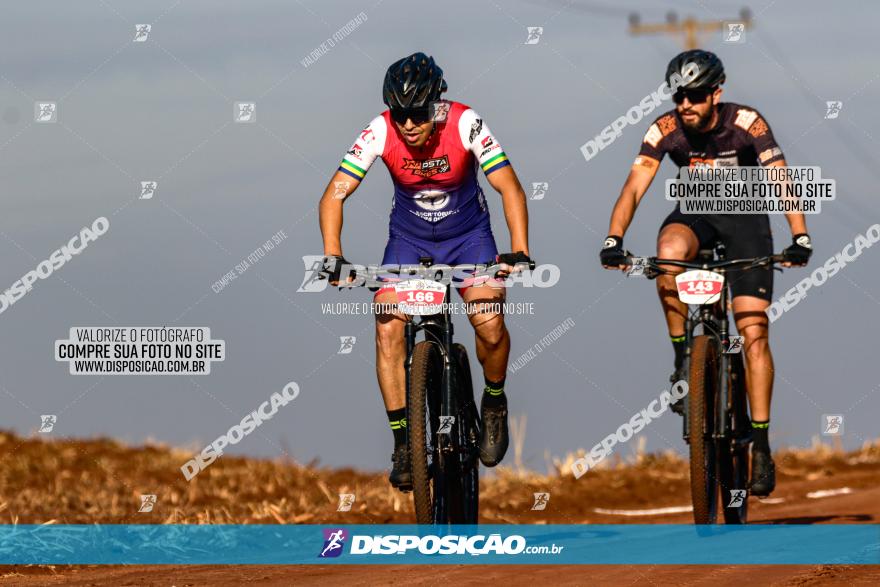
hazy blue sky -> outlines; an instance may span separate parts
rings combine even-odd
[[[527,414],[526,463],[543,470],[545,450],[555,455],[594,445],[666,388],[672,355],[652,283],[601,270],[596,259],[612,205],[650,120],[628,128],[614,144],[586,163],[578,147],[660,85],[667,61],[681,49],[678,38],[628,36],[626,13],[638,9],[645,21],[662,20],[670,7],[702,19],[737,17],[740,2],[442,2],[180,2],[32,2],[7,5],[0,26],[0,290],[4,290],[98,216],[110,217],[110,231],[0,316],[0,427],[28,435],[39,425],[39,414],[59,414],[56,435],[109,435],[135,444],[151,437],[177,445],[204,446],[292,380],[301,386],[301,395],[234,450],[271,458],[285,445],[298,460],[386,468],[392,444],[373,370],[372,318],[321,316],[321,302],[370,301],[367,291],[297,294],[304,255],[322,253],[315,203],[355,134],[383,108],[379,88],[388,64],[419,49],[434,56],[445,70],[450,97],[477,108],[502,143],[524,185],[546,180],[551,186],[545,199],[529,202],[533,258],[562,267],[562,280],[555,289],[514,289],[511,301],[534,301],[537,315],[509,317],[514,359],[569,316],[576,326],[508,381],[512,415]],[[813,269],[879,220],[877,197],[880,139],[877,19],[880,11],[873,3],[778,0],[751,4],[756,23],[742,44],[724,44],[718,35],[707,36],[702,46],[718,52],[728,69],[725,99],[755,106],[765,115],[792,165],[818,165],[838,183],[838,199],[808,221],[816,247]],[[773,325],[771,336],[777,367],[771,445],[808,445],[825,413],[844,413],[847,448],[877,436],[880,389],[876,375],[880,250],[870,249]],[[227,344],[228,358],[205,377],[71,377],[65,364],[53,361],[53,344],[73,326],[204,325]],[[347,205],[343,247],[353,262],[378,263],[385,243],[392,182],[379,163]],[[658,225],[670,208],[658,181],[646,198],[626,239],[627,249],[651,255]],[[210,286],[280,229],[290,237],[218,295]],[[648,450],[682,449],[679,418],[669,414],[645,430]],[[300,60],[361,11],[368,20],[307,69]],[[59,124],[33,123],[36,100],[59,101]],[[256,124],[232,123],[234,101],[256,101]],[[509,245],[498,196],[488,195],[500,249]],[[779,295],[809,272],[795,269],[777,277]],[[141,179],[159,181],[156,198],[136,201]],[[778,250],[790,242],[784,219],[773,220]],[[844,101],[839,119],[824,120],[826,99]],[[342,334],[359,337],[351,355],[336,355]],[[136,23],[153,24],[147,42],[132,43]],[[527,25],[545,27],[539,44],[525,45]],[[472,332],[461,319],[457,337],[472,348]],[[659,176],[675,173],[667,160]]]

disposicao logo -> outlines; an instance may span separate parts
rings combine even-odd
[[[345,541],[349,536],[343,528],[332,528],[330,529],[323,529],[324,541],[322,550],[318,558],[331,558],[340,556],[342,554]]]

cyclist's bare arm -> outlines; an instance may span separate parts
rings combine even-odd
[[[623,237],[633,218],[637,207],[650,186],[660,166],[660,161],[640,154],[636,159],[625,182],[617,201],[612,212],[608,234]]]
[[[343,206],[346,198],[356,190],[361,182],[350,176],[338,170],[331,179],[319,203],[319,220],[324,246],[324,255],[342,255],[341,234],[343,223]]]
[[[792,236],[807,233],[807,228],[804,214],[800,212],[787,212],[785,215],[791,230]],[[781,159],[767,165],[767,167],[784,167],[787,165],[785,160]],[[789,267],[791,263],[783,263],[783,266]]]
[[[343,204],[346,198],[355,191],[373,163],[383,152],[386,129],[384,118],[380,115],[372,120],[357,136],[351,147],[344,155],[339,167],[326,188],[319,205],[319,219],[324,245],[324,255],[342,255],[341,236],[343,221]]]
[[[525,193],[512,166],[508,166],[493,171],[487,176],[487,180],[494,189],[501,195],[505,216],[511,239],[511,252],[521,251],[529,256],[528,235],[528,214]]]

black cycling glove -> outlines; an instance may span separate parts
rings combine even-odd
[[[808,262],[812,253],[812,244],[809,235],[805,233],[801,233],[793,236],[793,244],[783,250],[783,261],[788,262],[794,265],[806,265]]]
[[[616,268],[620,265],[626,264],[626,254],[623,249],[623,237],[612,235],[608,235],[605,240],[602,249],[600,252],[600,261],[603,266]]]
[[[341,281],[346,282],[349,277],[354,279],[356,272],[352,264],[340,255],[330,255],[324,257],[323,264],[323,272],[326,278],[333,284]],[[346,276],[342,276],[343,267],[347,268]]]
[[[504,253],[496,256],[496,265],[491,269],[497,269],[499,265],[504,264],[514,267],[518,264],[527,264],[529,269],[534,269],[535,265],[531,258],[522,251],[520,251],[513,253]],[[498,270],[493,274],[497,278],[507,278],[511,272]]]
[[[509,253],[499,254],[497,257],[497,262],[513,266],[520,263],[526,263],[531,265],[532,262],[529,256],[522,251],[519,251],[515,253]]]

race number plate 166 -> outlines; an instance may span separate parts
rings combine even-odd
[[[427,315],[436,314],[441,311],[446,292],[446,285],[436,281],[420,279],[410,279],[398,283],[394,286],[397,297],[399,310],[406,314],[415,315]]]
[[[677,275],[675,279],[677,286],[679,299],[686,304],[694,304],[699,305],[716,303],[720,298],[720,294],[724,285],[724,276],[715,272],[703,270],[691,270]]]

